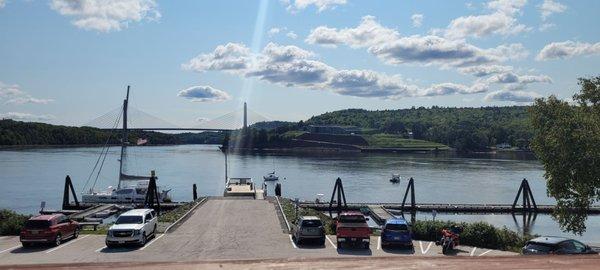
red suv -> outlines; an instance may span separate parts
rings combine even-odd
[[[50,215],[41,215],[30,218],[26,223],[20,234],[20,240],[24,248],[36,243],[49,243],[59,246],[63,240],[70,238],[77,238],[79,234],[79,224],[76,222],[71,220],[62,214],[54,214]]]

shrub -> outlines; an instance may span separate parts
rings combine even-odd
[[[26,215],[22,215],[10,210],[2,209],[0,212],[0,235],[19,235],[19,234],[25,223],[29,218],[30,216]]]
[[[440,239],[442,229],[455,225],[464,228],[460,236],[460,240],[461,244],[485,248],[505,250],[518,251],[532,236],[526,235],[522,235],[516,232],[510,230],[505,227],[501,228],[497,228],[490,224],[485,222],[466,223],[464,222],[458,223],[447,221],[416,221],[413,227],[413,234],[414,239],[430,241],[435,241]]]

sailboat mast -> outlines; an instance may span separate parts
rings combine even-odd
[[[125,153],[128,141],[128,128],[127,124],[128,120],[127,118],[128,114],[127,115],[128,109],[128,102],[130,87],[128,84],[127,89],[127,91],[125,100],[123,102],[123,117],[122,136],[121,153],[119,162],[120,162],[119,178],[118,187],[119,189],[121,186],[121,179],[122,179],[124,163]]]

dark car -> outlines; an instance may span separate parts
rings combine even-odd
[[[558,254],[598,254],[598,252],[594,250],[590,247],[576,240],[571,239],[562,237],[548,236],[540,237],[531,240],[526,243],[521,252],[526,255],[535,255]]]
[[[385,224],[382,229],[381,236],[381,243],[382,247],[385,247],[393,245],[401,246],[411,248],[413,248],[412,237],[410,227],[408,223],[405,219],[401,218],[393,218],[388,220],[387,220]]]
[[[71,238],[77,238],[79,234],[79,224],[76,222],[71,220],[63,214],[54,214],[50,215],[39,215],[29,219],[20,233],[20,240],[24,248],[37,243],[49,243],[57,246],[60,245],[63,240]]]
[[[297,244],[301,244],[307,241],[314,240],[321,245],[325,245],[325,233],[324,229],[323,224],[319,218],[315,216],[305,216],[298,219],[297,223],[292,228],[292,236]]]

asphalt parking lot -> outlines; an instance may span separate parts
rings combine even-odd
[[[266,200],[214,199],[209,199],[199,207],[182,223],[165,234],[159,234],[143,247],[125,247],[110,249],[105,247],[103,235],[82,235],[76,239],[70,240],[57,247],[43,246],[24,249],[20,244],[18,237],[0,237],[0,265],[99,262],[144,262],[151,261],[162,262],[212,260],[279,259],[334,257],[349,257],[416,256],[443,256],[441,249],[432,242],[414,241],[414,250],[398,249],[381,249],[379,237],[371,236],[371,246],[370,250],[356,249],[337,249],[335,236],[329,236],[324,246],[297,246],[291,240],[291,236],[285,233],[278,218],[276,205]],[[518,255],[514,253],[464,246],[460,246],[454,255],[475,257],[484,256],[503,256]]]

